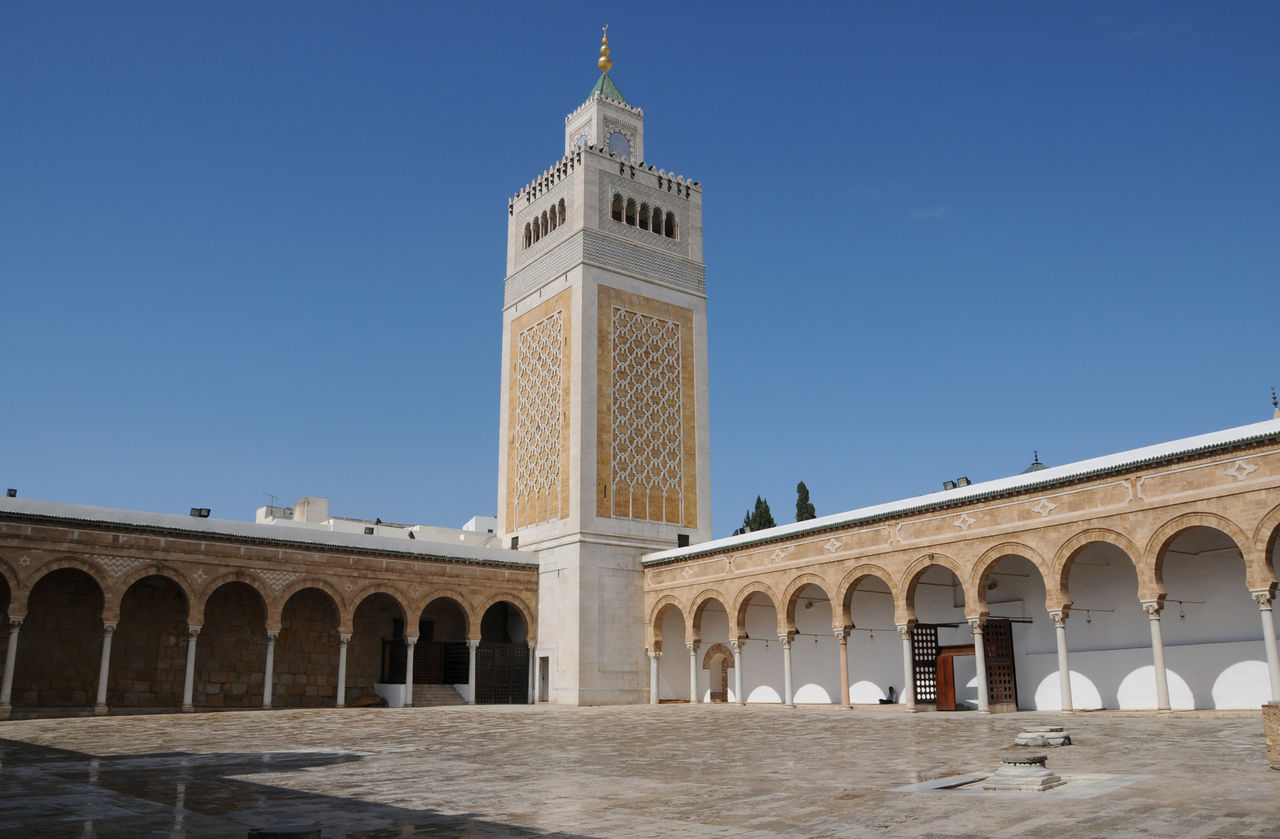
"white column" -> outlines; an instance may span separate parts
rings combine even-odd
[[[274,668],[274,648],[280,630],[267,630],[267,646],[265,667],[263,708],[268,709],[272,707],[272,691]]]
[[[978,690],[978,713],[989,713],[989,690],[985,657],[985,650],[983,629],[986,619],[978,618],[971,618],[969,622],[974,641],[976,670],[976,678]]]
[[[914,668],[912,638],[912,626],[899,624],[897,628],[902,638],[903,662],[903,685],[899,699],[907,711],[916,711],[916,701],[914,685]]]
[[[689,643],[685,645],[689,653],[689,673],[691,697],[690,703],[698,703],[700,699],[698,687],[698,677],[697,654],[699,644],[695,643]]]
[[[839,664],[841,688],[840,703],[846,707],[851,707],[849,681],[848,648],[847,644],[848,634],[844,629],[834,631],[840,658]]]
[[[106,703],[111,651],[112,637],[117,625],[117,621],[104,621],[103,627],[103,639],[96,704],[94,710],[94,715],[105,715],[108,711]]]
[[[528,670],[529,680],[528,678],[529,685],[527,698],[530,705],[535,704],[536,700],[536,646],[533,644],[529,644],[529,653],[530,657]]]
[[[468,695],[467,704],[476,705],[476,690],[477,686],[476,675],[476,664],[477,650],[480,640],[468,640],[467,643],[469,654],[468,679]]]
[[[413,680],[414,658],[415,648],[418,638],[406,636],[404,640],[406,645],[406,666],[405,687],[404,708],[413,707]]]
[[[3,679],[0,683],[0,720],[7,719],[11,716],[11,697],[19,632],[23,621],[23,617],[10,617],[9,622],[9,631],[3,675]]]
[[[1269,589],[1253,591],[1250,593],[1258,604],[1263,630],[1263,637],[1269,671],[1272,701],[1280,701],[1280,656],[1277,651],[1277,642],[1272,603],[1273,596]],[[7,691],[0,702],[7,701]],[[6,677],[10,670],[6,666]]]
[[[779,639],[783,648],[784,670],[784,681],[785,707],[794,708],[794,700],[792,670],[792,638],[788,635],[780,635]]]
[[[655,705],[659,704],[659,660],[661,656],[661,652],[650,651],[647,653],[650,660],[650,704]]]
[[[1067,614],[1060,610],[1048,612],[1055,626],[1060,690],[1061,712],[1066,713],[1073,711],[1072,695],[1066,636],[1066,626]]]
[[[743,693],[742,649],[745,641],[736,639],[729,642],[734,657],[735,683],[735,697],[738,704],[742,705],[746,705],[746,698]]]
[[[1160,619],[1160,613],[1163,606],[1157,601],[1143,601],[1142,606],[1148,615],[1151,635],[1153,656],[1155,683],[1157,697],[1157,709],[1161,711],[1170,711],[1169,690]]]
[[[344,707],[345,703],[345,689],[347,656],[348,646],[351,639],[351,634],[340,634],[340,644],[338,664],[337,684],[336,707]]]
[[[190,712],[194,711],[193,700],[193,695],[197,639],[202,626],[188,626],[188,632],[187,653],[182,705],[182,712]]]

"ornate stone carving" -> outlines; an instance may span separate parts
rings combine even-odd
[[[562,428],[565,421],[562,410],[563,366],[565,336],[563,311],[557,311],[529,326],[517,336],[517,362],[515,392],[515,464],[516,525],[520,526],[564,517],[560,506]]]
[[[1039,504],[1032,508],[1033,512],[1037,513],[1043,517],[1046,517],[1060,505],[1051,502],[1046,498],[1040,500]]]
[[[967,531],[969,527],[975,523],[976,519],[965,513],[953,522],[954,526],[962,530]]]
[[[277,570],[260,569],[256,572],[264,581],[268,585],[277,593],[281,591],[284,586],[293,580],[299,577],[298,573]]]
[[[145,560],[136,558],[101,555],[92,555],[91,558],[100,564],[108,573],[110,577],[117,578],[144,564]]]
[[[840,549],[843,544],[841,540],[833,537],[824,545],[824,549],[829,553],[833,553]]]
[[[1253,472],[1259,470],[1257,466],[1252,464],[1246,463],[1242,460],[1238,460],[1231,468],[1224,471],[1225,474],[1234,478],[1239,482],[1244,480],[1250,476]]]

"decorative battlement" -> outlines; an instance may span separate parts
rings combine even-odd
[[[600,93],[595,93],[565,118],[566,127],[583,113],[595,102],[606,102],[610,105],[643,119],[643,109],[604,95]]]
[[[644,182],[652,187],[687,199],[695,192],[701,193],[701,183],[644,163],[632,163],[605,148],[587,145],[576,148],[574,152],[563,157],[515,194],[509,201],[509,215],[514,215],[517,206],[521,201],[527,206],[582,165],[585,153],[617,162],[619,175]]]

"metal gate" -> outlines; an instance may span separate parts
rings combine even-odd
[[[937,660],[939,649],[938,626],[930,624],[916,624],[913,629],[911,638],[912,644],[913,670],[915,697],[917,703],[937,701]]]
[[[476,651],[476,704],[526,704],[528,700],[529,650],[527,643],[502,643],[482,641]]]
[[[986,622],[983,635],[987,676],[989,708],[992,713],[1017,711],[1017,695],[1012,636],[1012,623],[1006,619],[990,619]]]

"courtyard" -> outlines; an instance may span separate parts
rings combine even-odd
[[[1268,769],[1260,714],[1043,714],[903,713],[899,707],[869,708],[665,705],[598,708],[507,706],[400,709],[312,709],[10,721],[0,724],[0,835],[30,837],[244,837],[250,828],[318,826],[326,839],[341,837],[905,837],[1267,837],[1280,835],[1280,773]],[[1065,725],[1076,744],[1039,750],[1068,784],[1044,793],[984,793],[972,788],[947,791],[945,778],[993,772],[1021,729],[1035,725]]]

